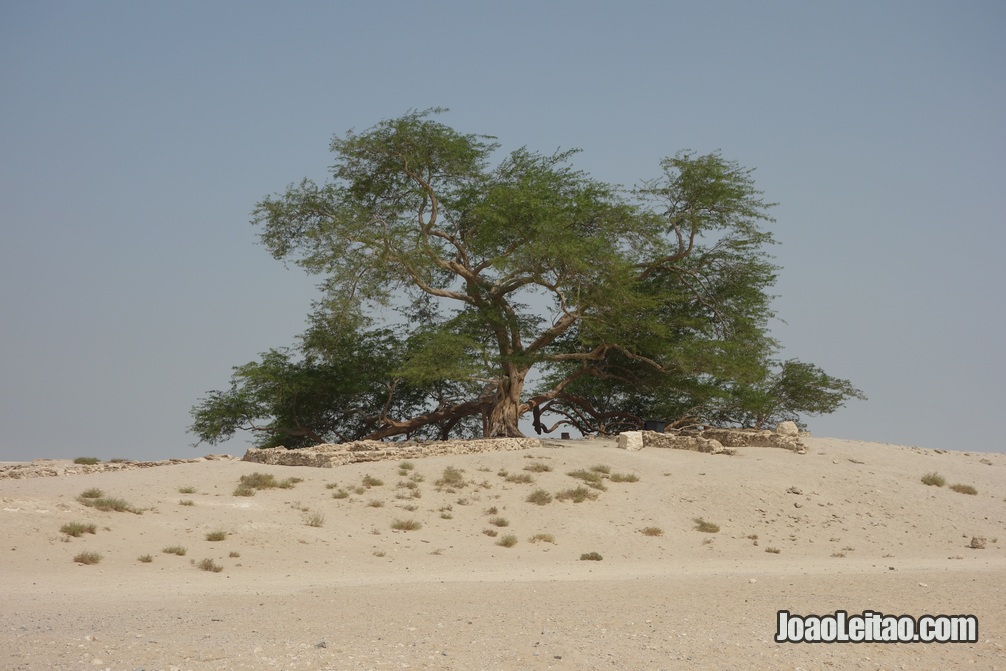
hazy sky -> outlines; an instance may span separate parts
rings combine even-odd
[[[855,383],[870,397],[830,416],[808,420],[814,434],[960,450],[1005,451],[1001,429],[1006,373],[1006,270],[1006,2],[938,2],[413,2],[0,2],[0,460],[77,456],[163,458],[245,450],[245,439],[192,449],[189,409],[208,390],[226,388],[231,369],[271,347],[292,344],[317,293],[312,279],[271,259],[248,222],[256,201],[304,177],[325,180],[330,137],[417,109],[450,107],[441,119],[461,131],[496,135],[506,149],[583,148],[574,163],[600,179],[630,185],[659,174],[658,160],[679,150],[714,151],[751,168],[767,200],[777,202],[774,253],[783,269],[776,287],[782,357],[805,359]]]

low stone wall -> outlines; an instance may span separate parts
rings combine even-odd
[[[218,460],[232,460],[237,458],[231,455],[219,454],[189,459],[175,459],[152,461],[136,461],[110,462],[87,465],[76,464],[62,460],[46,459],[38,459],[28,463],[21,463],[9,464],[0,466],[0,480],[7,479],[22,479],[36,477],[51,477],[132,470],[162,466]]]
[[[708,429],[698,433],[661,433],[650,431],[636,431],[624,432],[618,436],[618,447],[628,450],[638,450],[648,447],[680,449],[715,454],[735,454],[738,447],[772,447],[786,449],[802,454],[806,454],[806,448],[797,436],[780,434],[770,431],[731,429]]]
[[[531,438],[500,438],[490,439],[413,442],[358,441],[341,444],[323,444],[307,448],[289,450],[283,447],[260,449],[250,448],[243,457],[244,461],[273,465],[302,466],[329,468],[346,464],[390,460],[399,460],[447,455],[458,455],[531,449],[542,445],[542,440]]]

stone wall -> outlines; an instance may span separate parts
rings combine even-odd
[[[800,440],[798,435],[785,435],[769,431],[715,428],[699,432],[681,433],[675,432],[659,433],[651,431],[636,431],[624,432],[618,436],[618,446],[623,449],[638,450],[648,447],[679,449],[715,454],[734,454],[737,447],[772,447],[786,449],[802,454],[806,453],[806,448]]]
[[[28,463],[19,463],[0,465],[0,480],[7,479],[20,479],[36,477],[53,477],[69,475],[79,475],[104,472],[132,470],[162,466],[218,460],[231,460],[237,458],[230,455],[219,454],[187,459],[175,459],[152,461],[136,461],[108,462],[84,465],[63,460],[47,459],[38,459]]]
[[[400,460],[447,455],[459,455],[492,452],[524,450],[542,446],[542,440],[531,438],[501,438],[489,439],[413,442],[358,441],[341,444],[324,444],[302,449],[289,450],[283,447],[260,449],[250,448],[243,457],[243,461],[274,465],[305,466],[328,468],[346,464],[390,460]]]

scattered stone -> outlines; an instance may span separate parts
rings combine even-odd
[[[787,493],[797,495],[802,495],[803,493],[801,488],[794,486],[792,486],[787,489]]]
[[[643,449],[644,445],[643,441],[642,432],[638,431],[627,431],[619,434],[617,440],[618,448],[630,451],[637,451]]]
[[[973,549],[986,549],[987,543],[986,537],[982,536],[973,536],[970,542],[969,547]]]

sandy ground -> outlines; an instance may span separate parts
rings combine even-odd
[[[1006,454],[949,452],[807,437],[808,455],[768,448],[741,448],[734,457],[657,449],[628,453],[608,441],[565,441],[523,452],[427,458],[402,474],[394,461],[320,469],[215,461],[83,475],[0,481],[0,669],[21,670],[446,669],[1006,669]],[[776,612],[782,608],[794,613],[974,614],[980,622],[977,644],[776,643]],[[535,505],[525,498],[539,487],[553,494],[581,483],[568,472],[598,465],[640,477],[636,483],[606,478],[596,500]],[[248,498],[232,495],[241,476],[257,472],[304,479],[290,489],[265,489]],[[82,505],[77,497],[91,487],[127,502],[143,512],[102,512]],[[465,485],[450,491],[435,484],[448,466],[464,470]],[[95,525],[95,533],[72,538],[59,530],[70,521]],[[946,478],[947,487],[925,486],[920,477],[934,470]],[[93,566],[73,561],[84,550],[103,555]],[[696,517],[720,525],[717,534],[695,530]],[[395,531],[395,520],[419,522],[419,530]],[[950,491],[955,482],[973,485],[977,496]],[[968,548],[973,535],[987,538],[986,549]],[[197,568],[204,558],[223,568],[218,573]],[[496,544],[509,533],[517,538],[512,548]],[[581,553],[599,552],[602,561],[581,561]],[[530,542],[534,534],[550,534],[555,542]],[[162,552],[172,545],[186,548],[185,556]],[[206,540],[213,531],[227,532],[224,541]],[[547,464],[551,471],[524,470],[533,464]],[[366,475],[384,482],[365,489]],[[645,527],[658,527],[662,535],[644,535]],[[524,474],[535,482],[507,481]]]

